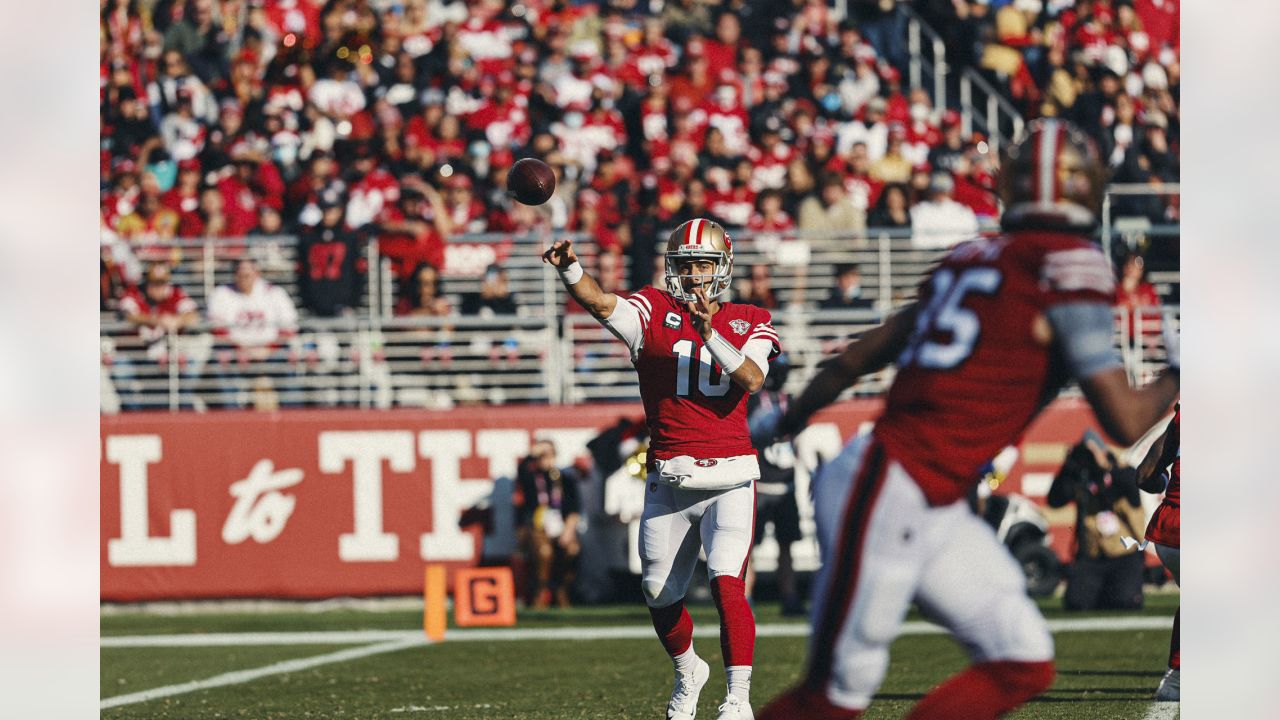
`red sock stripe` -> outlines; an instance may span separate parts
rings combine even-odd
[[[654,628],[669,655],[674,657],[683,653],[691,646],[693,627],[692,620],[685,607],[682,599],[669,606],[662,608],[649,608]]]
[[[845,521],[840,541],[837,547],[838,555],[832,571],[822,618],[814,628],[815,645],[806,681],[809,687],[824,692],[831,673],[836,642],[848,613],[857,583],[866,531],[874,504],[884,480],[885,459],[882,445],[873,438],[867,452],[867,461],[851,492],[843,517]]]
[[[717,576],[710,582],[714,601],[720,616],[721,628],[720,642],[725,666],[749,666],[753,664],[753,659],[756,631],[754,616],[745,597],[745,587],[743,579],[727,576]]]

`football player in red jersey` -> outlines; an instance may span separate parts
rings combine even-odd
[[[1180,405],[1165,431],[1152,445],[1137,468],[1140,489],[1153,493],[1164,492],[1164,497],[1148,524],[1145,535],[1147,541],[1154,544],[1159,558],[1172,575],[1175,583],[1180,584]],[[1179,610],[1175,615],[1167,670],[1156,691],[1156,700],[1180,701],[1180,671]]]
[[[908,715],[909,720],[998,718],[1048,688],[1054,676],[1052,639],[1035,604],[1026,596],[1023,572],[983,521],[968,510],[964,495],[979,481],[980,469],[1006,445],[1015,444],[1040,410],[1071,377],[1078,381],[1104,429],[1121,444],[1132,444],[1168,410],[1180,387],[1176,353],[1170,352],[1170,369],[1140,391],[1131,388],[1113,343],[1114,280],[1107,258],[1090,239],[1103,194],[1104,171],[1093,145],[1081,131],[1060,119],[1030,122],[1026,137],[1011,148],[1002,165],[1003,235],[958,244],[921,285],[919,300],[860,337],[822,370],[786,412],[756,426],[758,438],[788,436],[863,375],[894,362],[898,371],[873,432],[852,439],[815,481],[814,500],[823,565],[816,582],[806,680],[764,709],[761,720],[857,718],[868,705],[887,671],[890,645],[910,604],[955,634],[973,664],[929,692]]]
[[[643,590],[656,630],[675,666],[675,684],[666,713],[669,719],[691,720],[710,669],[692,648],[692,622],[683,602],[701,546],[705,551],[712,592],[721,621],[721,643],[726,669],[727,699],[719,706],[719,720],[752,719],[749,694],[755,636],[754,618],[745,597],[743,580],[754,528],[754,486],[761,473],[747,426],[747,395],[762,388],[771,359],[782,350],[768,312],[757,307],[719,301],[732,279],[732,240],[718,223],[699,218],[681,224],[669,237],[665,255],[665,290],[649,286],[624,298],[601,290],[596,281],[584,273],[568,240],[556,242],[543,257],[558,270],[572,297],[629,347],[638,376],[650,437],[648,481],[639,539]]]

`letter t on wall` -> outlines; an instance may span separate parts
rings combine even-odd
[[[382,461],[387,460],[392,471],[404,473],[413,471],[415,465],[413,433],[406,431],[320,432],[319,440],[320,468],[323,473],[341,473],[350,459],[353,467],[353,482],[354,532],[339,536],[339,558],[344,561],[392,561],[398,558],[398,535],[383,532]]]

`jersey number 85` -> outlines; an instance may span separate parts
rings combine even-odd
[[[943,267],[936,271],[930,281],[931,300],[919,311],[913,335],[896,363],[900,369],[913,363],[925,369],[944,370],[954,368],[971,355],[980,333],[980,319],[974,311],[962,306],[965,297],[972,292],[990,296],[999,289],[1002,278],[1000,270],[992,267],[972,267],[957,272],[952,268]],[[949,333],[950,341],[942,342],[928,338],[935,337],[937,332]]]

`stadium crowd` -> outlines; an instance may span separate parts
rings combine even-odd
[[[460,233],[515,233],[543,227],[594,232],[604,253],[631,254],[631,288],[649,282],[657,233],[695,216],[715,218],[731,229],[860,232],[868,226],[911,228],[920,247],[943,247],[999,213],[992,186],[996,160],[980,134],[965,135],[957,108],[935,107],[928,91],[906,88],[905,1],[850,0],[846,19],[819,0],[690,0],[597,2],[468,0],[103,0],[101,8],[101,200],[104,306],[111,307],[139,278],[142,260],[175,261],[172,238],[324,233],[353,250],[374,238],[406,287],[424,263],[444,272],[444,242]],[[1164,183],[1178,180],[1178,0],[917,0],[910,4],[946,37],[949,63],[982,68],[1026,114],[1068,116],[1095,136],[1118,181]],[[518,205],[505,194],[505,174],[515,158],[543,157],[559,174],[559,188],[545,209]],[[1134,201],[1153,222],[1177,221],[1177,196]]]

